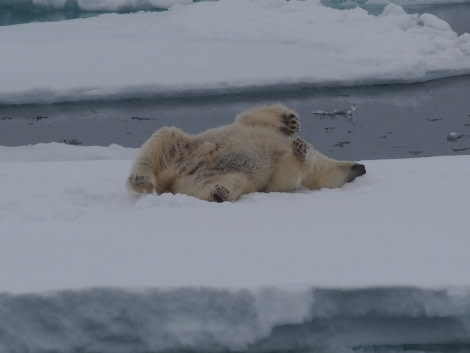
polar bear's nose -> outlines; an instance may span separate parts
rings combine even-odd
[[[366,172],[365,166],[362,164],[357,163],[353,165],[352,164],[351,170],[355,172],[357,177],[365,174]]]
[[[350,168],[349,176],[348,177],[347,182],[350,182],[354,180],[355,178],[363,175],[366,174],[366,170],[364,165],[363,164],[355,163],[357,164],[353,164]]]

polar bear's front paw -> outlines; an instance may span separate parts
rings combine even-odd
[[[282,125],[280,129],[282,132],[289,136],[294,134],[298,132],[300,129],[300,124],[299,119],[297,115],[293,113],[283,113],[281,117]]]
[[[140,193],[153,193],[153,186],[151,177],[146,175],[136,175],[132,174],[128,177],[127,182],[127,186],[129,190],[134,191]]]
[[[308,148],[307,144],[302,138],[298,137],[292,142],[292,144],[293,150],[295,155],[301,159],[303,159],[306,157]]]
[[[211,194],[213,200],[219,203],[227,201],[232,201],[231,197],[230,192],[227,188],[219,184],[216,184],[212,193]]]

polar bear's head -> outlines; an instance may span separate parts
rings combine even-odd
[[[347,161],[339,161],[329,158],[317,151],[313,151],[313,162],[310,171],[302,181],[302,185],[310,189],[331,188],[335,188],[340,187],[346,183],[352,181],[358,177],[367,173],[364,165],[359,163]]]

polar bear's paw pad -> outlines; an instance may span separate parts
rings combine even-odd
[[[300,158],[303,159],[306,157],[307,152],[307,148],[308,148],[307,144],[304,140],[299,137],[297,137],[292,143],[295,155]]]
[[[128,179],[130,183],[134,184],[132,185],[141,186],[151,184],[151,180],[149,176],[137,175],[130,175]]]
[[[128,188],[136,192],[143,193],[153,193],[153,186],[151,177],[147,175],[135,175],[133,174],[128,177],[127,182]]]
[[[211,195],[214,201],[215,201],[219,203],[227,201],[232,201],[231,198],[230,191],[225,187],[221,185],[217,184],[216,184],[213,191]]]
[[[288,113],[286,114],[282,114],[281,118],[282,122],[282,127],[280,128],[282,132],[288,135],[292,135],[296,133],[300,130],[300,124],[299,119],[297,115],[292,113]]]

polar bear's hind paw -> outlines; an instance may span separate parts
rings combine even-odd
[[[281,131],[287,135],[292,135],[296,133],[300,130],[300,125],[298,116],[292,113],[284,113],[281,118],[282,120],[282,124]]]
[[[307,153],[307,148],[308,148],[307,144],[304,140],[299,137],[298,137],[292,142],[292,146],[294,150],[294,153],[298,158],[303,159],[306,157]]]
[[[219,203],[227,201],[232,201],[231,199],[230,192],[227,188],[219,184],[216,184],[213,191],[211,195],[214,201],[215,201]]]

